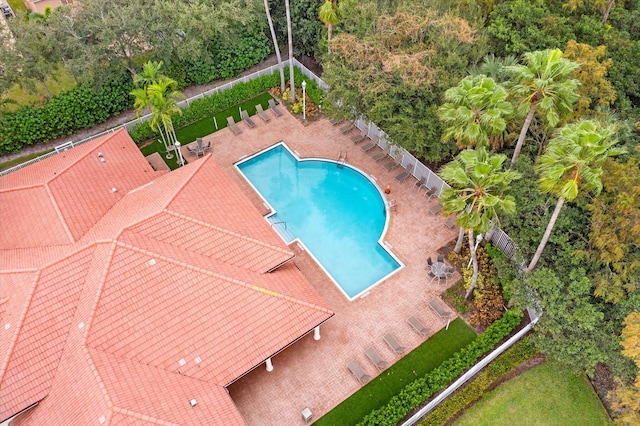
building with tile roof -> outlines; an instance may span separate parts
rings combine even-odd
[[[225,387],[328,320],[334,313],[291,261],[294,255],[211,155],[170,173],[153,171],[125,130],[120,130],[4,176],[0,177],[0,422],[18,414],[11,425],[67,424],[71,425],[146,424],[244,424],[243,420]]]

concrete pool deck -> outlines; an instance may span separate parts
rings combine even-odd
[[[257,125],[251,129],[241,122],[242,133],[235,135],[228,128],[203,138],[205,143],[211,141],[211,153],[263,214],[269,213],[261,199],[234,166],[237,161],[283,140],[300,158],[313,157],[337,159],[340,152],[347,152],[347,162],[373,177],[382,190],[389,184],[392,192],[385,199],[395,199],[397,206],[391,213],[388,230],[383,239],[406,266],[360,298],[349,302],[305,251],[295,243],[290,246],[296,253],[295,263],[334,311],[336,315],[321,327],[321,340],[314,341],[313,332],[272,358],[274,370],[268,373],[264,367],[258,367],[229,386],[228,390],[248,425],[303,425],[302,409],[309,408],[315,421],[360,388],[360,384],[347,368],[348,362],[355,359],[370,376],[381,374],[365,355],[365,349],[371,345],[391,365],[400,358],[383,342],[383,335],[391,331],[409,352],[425,340],[407,322],[408,317],[415,316],[434,333],[446,325],[446,320],[440,318],[427,304],[448,287],[444,282],[431,281],[425,268],[427,257],[435,258],[438,249],[457,237],[457,229],[447,229],[444,216],[429,214],[429,208],[437,203],[436,199],[427,200],[414,186],[415,180],[412,176],[402,184],[393,179],[401,170],[386,171],[382,162],[376,163],[335,126],[323,119],[304,125],[286,111],[281,117],[274,117],[268,122],[255,120]],[[449,284],[460,278],[457,272]]]

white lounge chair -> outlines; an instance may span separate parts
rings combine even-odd
[[[361,384],[366,384],[372,377],[366,373],[362,368],[358,362],[352,359],[347,365],[348,368]]]

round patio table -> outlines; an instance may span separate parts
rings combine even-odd
[[[431,265],[431,271],[433,275],[439,278],[445,278],[446,276],[447,267],[445,263],[443,262],[436,262]]]

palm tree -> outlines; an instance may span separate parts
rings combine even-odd
[[[515,212],[515,201],[513,197],[504,195],[511,182],[521,177],[520,173],[512,170],[503,171],[503,165],[507,158],[504,154],[490,154],[484,146],[474,150],[464,150],[452,161],[442,168],[439,175],[452,186],[443,190],[441,197],[444,214],[457,214],[456,223],[467,232],[473,268],[473,274],[471,284],[465,296],[468,300],[476,286],[478,271],[478,265],[474,240],[474,233],[484,233],[489,229],[491,220],[497,217],[498,213],[505,213],[510,214]]]
[[[289,57],[290,67],[289,65],[290,81],[290,86],[291,92],[290,97],[290,101],[292,104],[295,103],[296,96],[295,93],[294,70],[293,63],[293,53],[292,30],[290,12],[290,5],[289,0],[285,0],[285,5],[287,22],[288,36]]]
[[[326,0],[319,10],[319,17],[322,22],[327,26],[328,33],[327,34],[327,45],[328,51],[330,54],[330,47],[332,32],[332,26],[336,24],[339,20],[339,16],[337,6],[336,8],[335,0]]]
[[[265,10],[272,38],[277,59],[278,66],[280,74],[281,80],[281,92],[285,92],[285,82],[284,71],[279,47],[271,16],[270,11],[268,0],[264,0]]]
[[[145,89],[150,85],[154,83],[158,80],[160,68],[162,67],[163,63],[162,61],[159,62],[149,61],[143,65],[143,70],[141,73],[137,73],[134,77],[133,80],[135,87]]]
[[[492,79],[483,75],[465,77],[458,85],[447,90],[444,95],[445,103],[438,110],[438,115],[441,121],[447,126],[442,137],[444,141],[454,140],[460,148],[469,148],[490,145],[494,146],[499,145],[499,136],[503,134],[509,118],[513,112],[513,106],[507,101],[508,93],[503,87]]]
[[[581,188],[591,191],[597,194],[602,190],[602,183],[600,177],[603,171],[601,165],[608,157],[618,155],[626,151],[612,146],[618,142],[612,138],[614,131],[612,126],[605,126],[594,120],[589,120],[565,125],[559,129],[555,137],[551,139],[544,154],[538,158],[538,162],[535,168],[540,175],[538,182],[539,187],[543,193],[552,193],[559,198],[544,234],[534,255],[526,271],[531,273],[539,260],[552,231],[561,209],[565,201],[573,201],[578,195]]]
[[[525,65],[512,65],[504,68],[513,75],[514,84],[510,87],[513,94],[522,100],[519,109],[523,116],[528,109],[524,123],[519,136],[511,162],[515,164],[530,125],[537,111],[543,113],[543,121],[548,127],[553,128],[559,123],[561,116],[572,111],[573,106],[580,96],[575,91],[579,84],[578,80],[569,78],[569,74],[577,68],[578,64],[562,57],[563,53],[558,49],[550,49],[546,50],[524,53]]]

